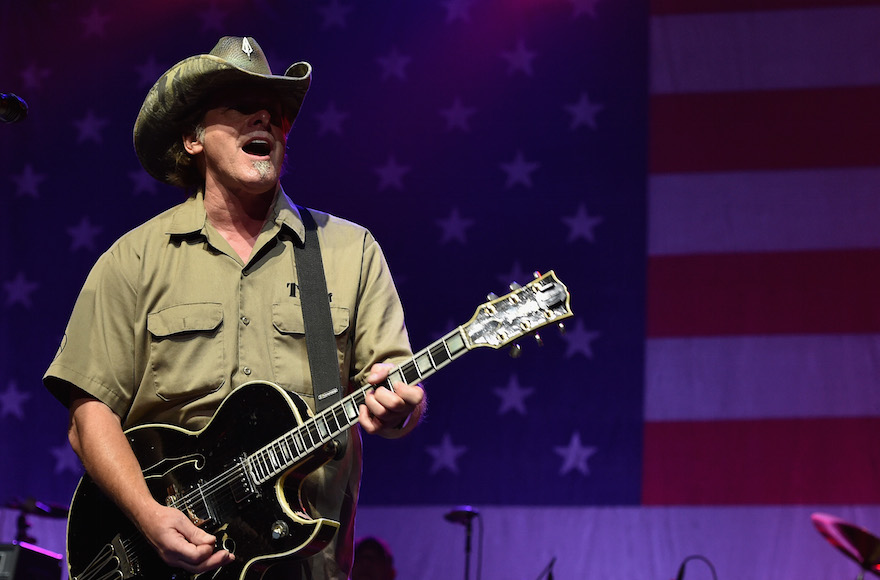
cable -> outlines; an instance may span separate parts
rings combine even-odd
[[[701,555],[692,555],[685,558],[682,562],[679,568],[676,580],[684,580],[684,576],[686,564],[691,560],[700,560],[704,562],[709,568],[711,572],[713,580],[717,580],[717,576],[716,571],[710,560],[705,557]]]

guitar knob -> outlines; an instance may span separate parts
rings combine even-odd
[[[511,358],[515,358],[513,359],[519,358],[522,352],[522,348],[519,344],[515,344],[511,346],[510,354]]]
[[[274,540],[278,540],[288,536],[289,534],[289,528],[286,522],[279,520],[274,522],[271,528],[271,536]]]

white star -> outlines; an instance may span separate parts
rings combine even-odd
[[[30,294],[40,286],[35,282],[29,282],[23,273],[19,272],[12,281],[4,282],[4,288],[7,294],[6,305],[10,306],[14,304],[19,303],[29,309],[31,305]]]
[[[458,241],[463,244],[466,244],[466,229],[473,226],[475,221],[471,219],[461,217],[457,207],[453,207],[448,218],[435,220],[437,224],[442,230],[442,237],[439,243],[444,244],[454,240]]]
[[[20,419],[24,419],[24,414],[23,405],[32,395],[23,391],[19,391],[15,382],[10,381],[6,390],[0,394],[0,417],[4,417],[7,415],[12,415]]]
[[[320,125],[318,133],[319,137],[329,132],[334,133],[338,135],[342,135],[342,123],[349,115],[349,113],[337,110],[335,103],[331,101],[323,112],[316,114]]]
[[[530,188],[532,187],[531,177],[531,173],[541,166],[537,163],[526,161],[522,152],[518,151],[513,161],[509,163],[504,163],[500,164],[501,168],[507,173],[507,179],[505,187],[510,188],[517,184]]]
[[[574,10],[573,17],[577,18],[582,15],[586,14],[592,17],[596,17],[596,12],[595,8],[600,0],[568,0],[572,3]]]
[[[460,98],[456,98],[451,107],[441,110],[440,113],[446,118],[447,130],[460,129],[465,132],[469,132],[470,130],[468,119],[477,110],[473,108],[463,106]]]
[[[387,188],[392,187],[402,191],[403,188],[402,179],[404,175],[410,171],[409,167],[397,164],[395,157],[391,155],[385,165],[373,170],[380,176],[380,181],[378,189],[381,191]]]
[[[89,110],[85,118],[73,122],[79,131],[77,139],[77,143],[81,143],[87,140],[92,140],[101,145],[103,140],[100,131],[109,123],[108,119],[97,117],[92,110]]]
[[[515,410],[522,415],[526,415],[525,399],[533,393],[535,389],[521,387],[516,376],[511,375],[509,382],[505,388],[496,388],[492,390],[501,400],[501,405],[497,414],[501,415],[511,410]]]
[[[392,76],[397,77],[402,80],[406,80],[405,72],[405,68],[412,59],[409,57],[399,54],[395,47],[388,56],[378,58],[377,60],[382,68],[382,79],[385,80]]]
[[[83,472],[82,465],[78,457],[69,444],[64,443],[58,446],[51,448],[51,452],[55,459],[55,464],[54,473],[58,474],[69,470],[75,474],[79,474]]]
[[[101,232],[103,228],[92,225],[88,217],[83,217],[79,224],[73,227],[68,228],[67,231],[73,240],[70,248],[71,252],[75,251],[80,248],[85,248],[90,250],[94,250],[94,238]]]
[[[590,103],[587,93],[583,93],[577,103],[565,106],[565,109],[571,113],[573,119],[569,130],[574,130],[583,124],[593,129],[597,128],[595,118],[598,113],[604,108],[603,105]]]
[[[560,219],[569,226],[569,231],[568,242],[572,242],[578,239],[583,238],[590,242],[595,242],[593,230],[597,225],[603,222],[603,218],[599,216],[590,216],[587,212],[586,208],[584,204],[580,204],[575,215],[571,217],[564,217]]]
[[[324,30],[333,26],[337,26],[343,29],[347,27],[346,19],[354,7],[351,5],[343,5],[337,0],[332,0],[328,5],[317,7],[324,19],[323,26]]]
[[[24,86],[29,89],[36,89],[40,87],[45,79],[49,77],[50,73],[50,69],[41,67],[35,64],[31,64],[22,71],[21,75],[24,82]]]
[[[566,330],[564,337],[567,343],[566,359],[578,353],[583,354],[587,359],[592,359],[594,355],[592,349],[591,343],[600,336],[599,332],[586,330],[581,320],[577,320],[574,330]]]
[[[155,57],[151,55],[148,61],[142,64],[134,66],[138,76],[137,87],[151,87],[159,77],[165,70],[164,68],[159,65]]]
[[[202,22],[202,32],[213,31],[221,31],[225,29],[225,24],[224,22],[228,12],[217,7],[217,4],[212,2],[208,8],[200,11],[200,15]]]
[[[562,457],[564,461],[560,471],[560,475],[564,475],[570,471],[575,470],[580,472],[584,475],[589,475],[589,468],[587,464],[588,458],[597,452],[597,448],[593,447],[586,447],[581,443],[580,434],[576,430],[573,434],[567,446],[554,447],[554,452]]]
[[[27,196],[35,198],[39,197],[38,187],[46,178],[45,174],[40,174],[35,172],[31,164],[27,164],[20,175],[11,177],[17,183],[16,196]]]
[[[142,193],[145,193],[149,195],[155,195],[157,192],[157,188],[158,182],[142,169],[140,169],[128,172],[128,177],[132,182],[133,188],[132,195],[138,195]]]
[[[104,36],[105,31],[105,27],[110,18],[108,15],[102,13],[95,5],[88,16],[82,17],[80,19],[84,27],[84,36],[88,37],[93,35],[98,36]]]
[[[468,450],[465,446],[455,446],[452,442],[451,436],[446,432],[443,436],[440,444],[436,446],[427,446],[427,452],[435,459],[429,472],[433,474],[444,468],[454,473],[458,473],[457,458]]]
[[[447,12],[446,20],[447,24],[459,19],[465,22],[469,22],[470,18],[469,11],[473,0],[446,0],[442,3]]]
[[[508,74],[512,74],[517,71],[521,71],[528,76],[533,76],[532,63],[537,53],[529,51],[525,46],[524,40],[520,39],[515,50],[502,53],[502,57],[508,62]]]

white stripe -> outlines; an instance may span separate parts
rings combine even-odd
[[[880,25],[880,6],[825,9],[656,16],[651,18],[650,30],[651,60],[651,92],[656,94],[876,85],[880,83],[880,43],[876,40]]]
[[[645,421],[738,419],[880,416],[880,335],[807,335],[803,336],[763,336],[650,339],[646,345]]]
[[[674,579],[684,558],[698,553],[713,563],[718,578],[734,580],[784,578],[854,578],[859,568],[821,537],[809,518],[813,512],[824,512],[876,532],[880,531],[880,508],[843,506],[750,507],[619,507],[597,508],[567,507],[550,508],[479,506],[480,516],[473,524],[469,577],[487,580],[536,580],[553,557],[555,579]],[[449,508],[407,506],[399,507],[363,507],[358,510],[357,536],[376,535],[391,546],[398,578],[417,578],[421,580],[444,580],[465,577],[465,526],[444,521],[443,515]],[[685,579],[711,579],[709,569],[701,560],[687,563]],[[498,481],[499,485],[516,485],[512,482]],[[481,575],[476,571],[479,561],[482,565]]]
[[[655,175],[649,178],[649,251],[651,255],[756,251],[783,251],[836,248],[880,247],[880,168],[855,169]]]

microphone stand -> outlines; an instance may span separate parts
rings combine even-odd
[[[465,580],[469,580],[470,561],[472,542],[472,527],[473,519],[479,515],[479,512],[471,506],[464,505],[455,508],[443,517],[450,522],[464,525],[466,529],[465,550],[465,572],[464,576]]]
[[[556,556],[554,556],[540,573],[535,580],[541,580],[546,577],[549,580],[553,580],[553,568],[556,560]]]

